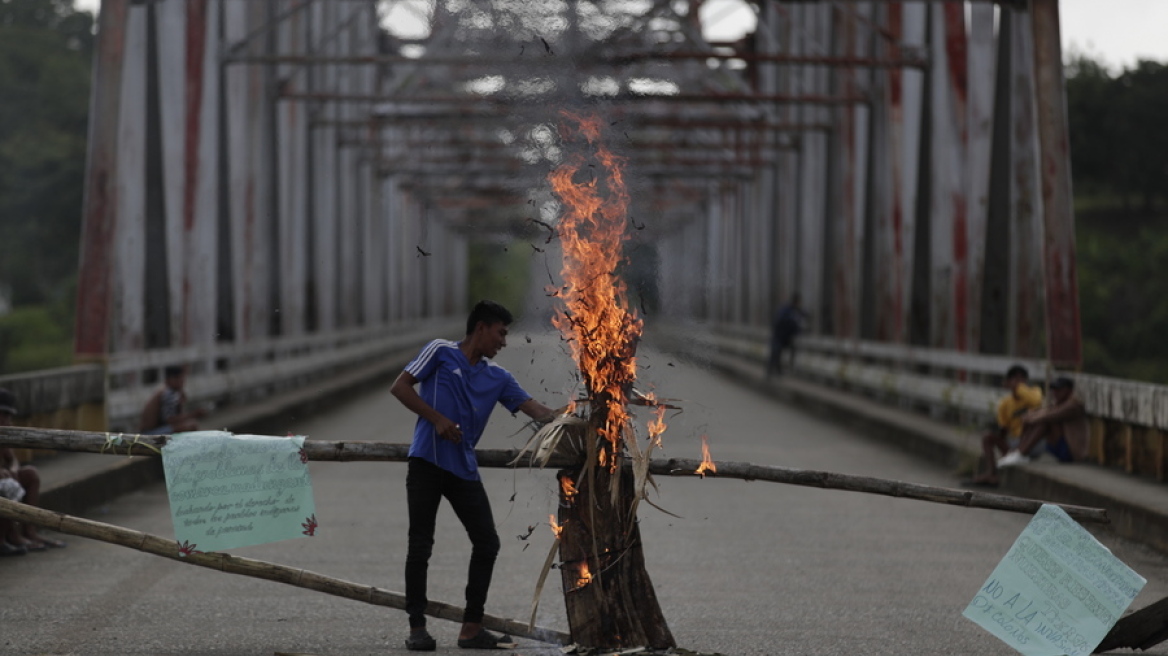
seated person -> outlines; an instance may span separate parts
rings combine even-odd
[[[16,527],[16,523],[8,519],[0,518],[0,557],[4,556],[23,555],[27,554],[28,550]],[[7,499],[12,501],[19,502],[24,498],[25,493],[23,488],[8,470],[0,470],[0,498]]]
[[[1040,442],[1045,444],[1046,451],[1052,454],[1062,463],[1079,462],[1086,458],[1089,445],[1089,426],[1083,401],[1074,392],[1074,382],[1068,377],[1058,377],[1049,386],[1053,398],[1047,407],[1027,413],[1022,419],[1025,429],[1017,450],[1012,450],[997,463],[999,467],[1013,466],[1030,460],[1026,454],[1030,454]]]
[[[1008,368],[1003,385],[1011,392],[999,401],[996,413],[996,427],[981,438],[986,470],[974,477],[970,483],[977,485],[994,486],[998,484],[997,468],[998,452],[1004,455],[1010,451],[1019,447],[1023,430],[1023,418],[1026,413],[1041,406],[1043,398],[1042,389],[1028,385],[1029,376],[1027,370],[1018,364]]]
[[[19,463],[13,448],[0,447],[0,485],[9,488],[9,495],[0,491],[0,496],[35,506],[39,505],[40,478],[37,468]],[[49,548],[62,548],[67,545],[63,542],[43,537],[39,534],[35,525],[22,523],[19,527],[14,522],[6,521],[0,528],[3,532],[0,537],[4,544],[14,549],[0,547],[0,555],[19,555],[14,552],[43,551]],[[16,415],[15,396],[6,389],[0,388],[0,426],[11,426]],[[14,495],[13,482],[19,490],[19,494]]]
[[[198,419],[204,416],[205,412],[199,409],[189,413],[185,411],[186,397],[184,389],[186,374],[185,368],[181,366],[167,366],[164,371],[164,386],[153,394],[146,404],[140,417],[139,432],[144,435],[165,435],[177,432],[184,432],[198,430]]]

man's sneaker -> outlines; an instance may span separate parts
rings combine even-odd
[[[1012,450],[997,461],[997,466],[1000,468],[1011,467],[1027,463],[1030,460],[1024,455],[1016,450]]]
[[[484,629],[471,638],[457,640],[458,647],[465,649],[510,649],[517,646],[509,635],[497,636]]]
[[[408,650],[417,651],[436,651],[436,640],[424,629],[416,631],[412,631],[406,641],[406,646]]]

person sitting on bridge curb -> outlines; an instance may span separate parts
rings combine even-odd
[[[785,349],[790,351],[789,363],[793,366],[795,354],[794,340],[797,335],[802,332],[807,321],[807,316],[801,307],[801,296],[797,291],[788,303],[779,308],[773,319],[769,358],[767,368],[767,377],[782,373],[782,353]]]
[[[0,479],[15,481],[21,489],[22,493],[18,499],[7,495],[2,496],[34,506],[39,506],[39,496],[41,482],[39,472],[35,467],[21,464],[17,458],[14,450],[8,447],[0,447]],[[16,523],[8,521],[1,536],[4,542],[17,550],[34,551],[44,551],[49,548],[64,548],[66,543],[41,536],[35,525],[24,523],[18,531]],[[11,426],[17,412],[15,397],[9,390],[0,387],[0,426]]]
[[[185,388],[186,370],[183,366],[175,365],[164,368],[164,386],[152,395],[146,404],[140,417],[139,432],[144,435],[165,435],[178,432],[198,431],[198,419],[206,415],[204,409],[197,409],[191,412],[185,412],[186,399]]]
[[[1029,461],[1028,456],[1040,442],[1045,444],[1046,451],[1063,463],[1080,462],[1086,458],[1089,446],[1090,430],[1084,403],[1074,392],[1075,384],[1069,377],[1058,377],[1048,385],[1053,398],[1049,399],[1047,407],[1027,413],[1023,418],[1024,432],[1017,449],[1011,451],[998,461],[998,467],[1014,466]]]
[[[489,501],[478,471],[475,449],[496,402],[513,412],[520,411],[538,421],[549,421],[555,413],[525,392],[509,372],[491,360],[505,345],[512,314],[500,304],[480,300],[468,317],[465,338],[460,342],[438,339],[427,344],[395,381],[390,392],[408,409],[418,416],[410,449],[406,483],[409,524],[405,579],[406,608],[411,632],[405,644],[409,650],[435,651],[437,641],[426,631],[427,572],[434,541],[436,515],[442,498],[446,498],[467,531],[472,543],[462,628],[457,643],[462,648],[506,648],[511,639],[493,635],[482,627],[485,604],[500,544]]]
[[[982,437],[982,449],[986,470],[974,477],[969,483],[973,485],[994,486],[998,484],[997,466],[998,452],[1004,455],[1020,445],[1023,428],[1023,418],[1026,413],[1041,406],[1043,398],[1042,389],[1028,385],[1029,376],[1027,371],[1022,365],[1013,365],[1008,370],[1003,384],[1011,392],[999,401],[996,412],[996,426]]]

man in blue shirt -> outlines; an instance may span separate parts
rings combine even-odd
[[[551,420],[554,411],[531,398],[505,369],[491,361],[505,344],[512,315],[502,305],[489,301],[479,301],[468,318],[466,338],[460,342],[437,340],[430,342],[396,379],[390,392],[418,417],[409,454],[406,488],[409,513],[409,535],[405,574],[406,607],[412,632],[406,644],[409,650],[435,651],[437,642],[427,633],[425,612],[428,563],[434,542],[435,520],[441,499],[445,496],[467,531],[473,545],[466,590],[466,605],[458,645],[464,648],[498,648],[505,641],[482,628],[485,602],[500,544],[488,498],[480,478],[474,449],[497,402],[513,414],[518,410],[539,421]]]

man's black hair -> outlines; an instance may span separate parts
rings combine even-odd
[[[466,334],[470,334],[474,332],[476,326],[480,321],[488,325],[501,322],[506,325],[510,325],[513,321],[513,316],[506,308],[495,302],[488,300],[481,300],[473,308],[467,320],[467,327]]]
[[[181,365],[171,365],[164,368],[164,378],[172,378],[184,375],[185,373],[185,368]]]
[[[1021,365],[1012,365],[1007,371],[1006,376],[1007,379],[1017,376],[1021,376],[1024,380],[1028,380],[1029,377],[1027,369]]]

